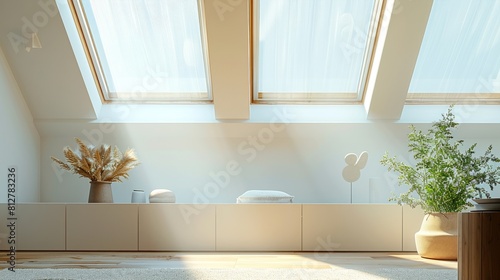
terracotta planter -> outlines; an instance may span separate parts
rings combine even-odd
[[[458,253],[457,221],[457,213],[431,213],[425,215],[420,230],[415,235],[417,251],[420,256],[424,258],[448,260],[456,260]]]
[[[90,188],[88,202],[91,203],[113,203],[112,190],[111,186],[111,182],[95,181],[91,181],[90,184]]]

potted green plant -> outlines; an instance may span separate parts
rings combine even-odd
[[[453,113],[453,105],[448,110],[439,121],[433,123],[431,128],[426,132],[417,129],[414,125],[410,125],[410,132],[408,136],[408,148],[415,162],[413,166],[385,153],[380,162],[390,171],[398,173],[398,184],[410,187],[406,192],[391,197],[390,201],[395,201],[399,204],[406,204],[414,208],[420,206],[426,214],[423,221],[421,229],[416,235],[417,252],[423,257],[439,259],[456,259],[457,255],[457,213],[466,210],[472,206],[471,200],[480,197],[490,197],[489,191],[482,187],[486,185],[492,190],[500,181],[500,169],[496,163],[500,162],[500,159],[493,154],[491,144],[482,155],[476,154],[476,143],[467,148],[464,147],[464,140],[454,140],[453,132],[458,126]],[[426,234],[434,230],[439,226],[443,226],[442,233],[432,232],[427,239]]]
[[[128,178],[128,172],[139,164],[138,160],[133,149],[127,149],[123,154],[116,146],[113,148],[105,144],[96,147],[94,146],[85,144],[82,140],[75,138],[78,145],[78,150],[73,150],[69,147],[64,147],[63,152],[67,162],[64,162],[54,157],[50,157],[54,161],[63,169],[90,180],[90,189],[88,203],[113,203],[111,185],[112,182],[122,182],[122,178]]]

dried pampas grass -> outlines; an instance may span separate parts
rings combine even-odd
[[[108,145],[101,145],[97,147],[86,145],[82,140],[75,138],[78,145],[78,150],[74,151],[69,147],[64,147],[63,152],[67,162],[64,162],[54,157],[50,158],[57,163],[61,169],[67,170],[82,177],[88,178],[92,181],[121,182],[121,178],[128,178],[128,172],[140,163],[132,149],[128,149],[122,154],[116,146],[113,148]]]

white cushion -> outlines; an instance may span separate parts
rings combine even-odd
[[[251,190],[247,191],[237,198],[237,203],[291,203],[294,197],[286,193],[281,191],[271,190]]]
[[[172,191],[165,189],[155,189],[150,193],[149,198],[149,202],[152,203],[175,203],[176,197],[175,199],[175,195]]]

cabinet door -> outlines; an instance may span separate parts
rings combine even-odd
[[[67,250],[112,251],[133,251],[138,250],[138,204],[69,204],[66,206],[67,242]]]
[[[13,220],[15,227],[15,231],[11,234],[15,239],[16,250],[65,250],[65,204],[49,204],[35,203],[33,204],[16,204],[15,216],[18,220]],[[11,235],[9,227],[3,225],[0,229],[0,249],[5,250],[11,246],[8,243],[8,239]],[[7,218],[7,204],[1,204],[0,217],[2,221],[10,222]]]
[[[139,250],[144,251],[215,251],[215,205],[201,204],[197,205],[193,204],[141,204],[139,208]]]
[[[400,206],[388,204],[303,204],[303,251],[402,251],[402,210]]]
[[[415,233],[419,231],[424,217],[424,211],[420,207],[412,208],[407,205],[402,206],[403,214],[403,246],[402,251],[416,251],[415,237]]]
[[[301,204],[221,204],[216,206],[216,230],[217,234],[216,238],[218,251],[301,251]]]

